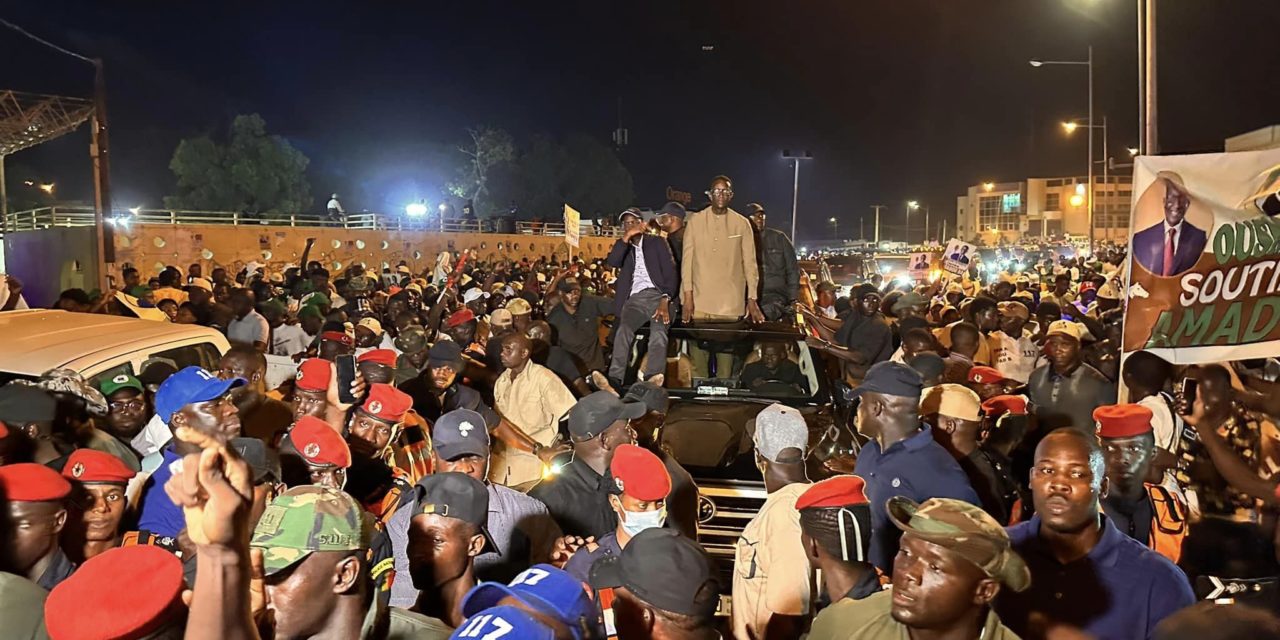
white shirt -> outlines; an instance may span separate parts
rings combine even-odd
[[[298,353],[306,351],[312,340],[299,325],[284,324],[273,330],[270,351],[271,355],[286,356],[292,356]]]
[[[644,239],[642,233],[637,243],[633,246],[635,253],[635,267],[633,277],[633,281],[630,296],[649,288],[656,288],[648,274],[647,267],[645,263],[642,245]]]
[[[268,343],[270,331],[269,325],[264,316],[253,310],[248,313],[243,319],[239,318],[234,319],[228,324],[227,335],[228,339],[234,342],[240,342],[252,345],[256,342]]]
[[[1024,328],[1022,336],[1016,339],[999,330],[989,334],[989,345],[992,349],[993,366],[1004,376],[1022,383],[1026,383],[1031,373],[1035,369],[1040,350],[1031,337],[1031,333]]]
[[[340,213],[345,213],[340,203],[337,198],[332,198],[328,201],[327,208],[329,210],[336,210]]]

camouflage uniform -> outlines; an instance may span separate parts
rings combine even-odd
[[[357,502],[349,494],[326,487],[307,485],[294,488],[274,499],[264,512],[255,529],[251,545],[262,549],[264,573],[270,576],[295,565],[315,551],[366,551],[366,561],[373,529],[372,521]],[[453,629],[439,620],[411,612],[386,606],[384,597],[375,597],[365,617],[361,635],[362,640],[383,640],[448,638]],[[373,574],[377,567],[371,564],[371,576],[380,592],[385,588]]]

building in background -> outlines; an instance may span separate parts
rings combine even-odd
[[[1060,178],[1031,178],[1017,182],[991,182],[970,186],[965,195],[957,197],[957,236],[966,241],[988,246],[1049,238],[1062,239],[1068,236],[1089,238],[1089,222],[1086,184],[1086,177],[1064,177]],[[1132,195],[1132,179],[1130,175],[1108,176],[1105,183],[1101,176],[1095,176],[1095,237],[1100,241],[1127,242]]]
[[[1224,143],[1224,150],[1228,152],[1251,151],[1280,148],[1280,125],[1273,125],[1227,138]]]

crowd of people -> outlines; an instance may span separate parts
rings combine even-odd
[[[694,213],[673,202],[654,213],[629,208],[616,219],[621,235],[603,260],[477,259],[445,254],[420,274],[403,264],[379,274],[354,265],[337,275],[306,259],[282,273],[167,268],[152,279],[125,268],[120,291],[97,297],[72,289],[55,306],[70,312],[123,314],[212,327],[233,345],[210,369],[153,358],[139,369],[88,379],[66,368],[0,386],[0,635],[6,638],[662,638],[1278,638],[1276,545],[1278,373],[1274,360],[1182,367],[1140,350],[1120,366],[1125,252],[1111,247],[1088,258],[1061,258],[1031,272],[984,274],[976,257],[964,272],[921,283],[862,282],[848,289],[802,272],[787,235],[768,227],[763,206],[732,210],[733,182],[719,175],[708,185],[709,208]],[[729,568],[700,546],[698,484],[661,437],[673,392],[690,376],[736,381],[744,388],[809,385],[786,344],[765,341],[749,359],[667,337],[672,325],[782,327],[807,343],[840,403],[854,407],[847,429],[853,453],[813,463],[818,438],[808,410],[766,401],[751,419],[747,444],[768,496],[743,527]],[[297,374],[280,385],[267,384],[268,356],[297,363]]]

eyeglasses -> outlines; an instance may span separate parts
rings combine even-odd
[[[731,188],[715,188],[708,191],[712,195],[727,195],[732,196],[734,192]]]
[[[136,398],[128,401],[114,401],[110,403],[110,408],[117,411],[128,410],[140,410],[145,408],[145,402],[141,399]]]

